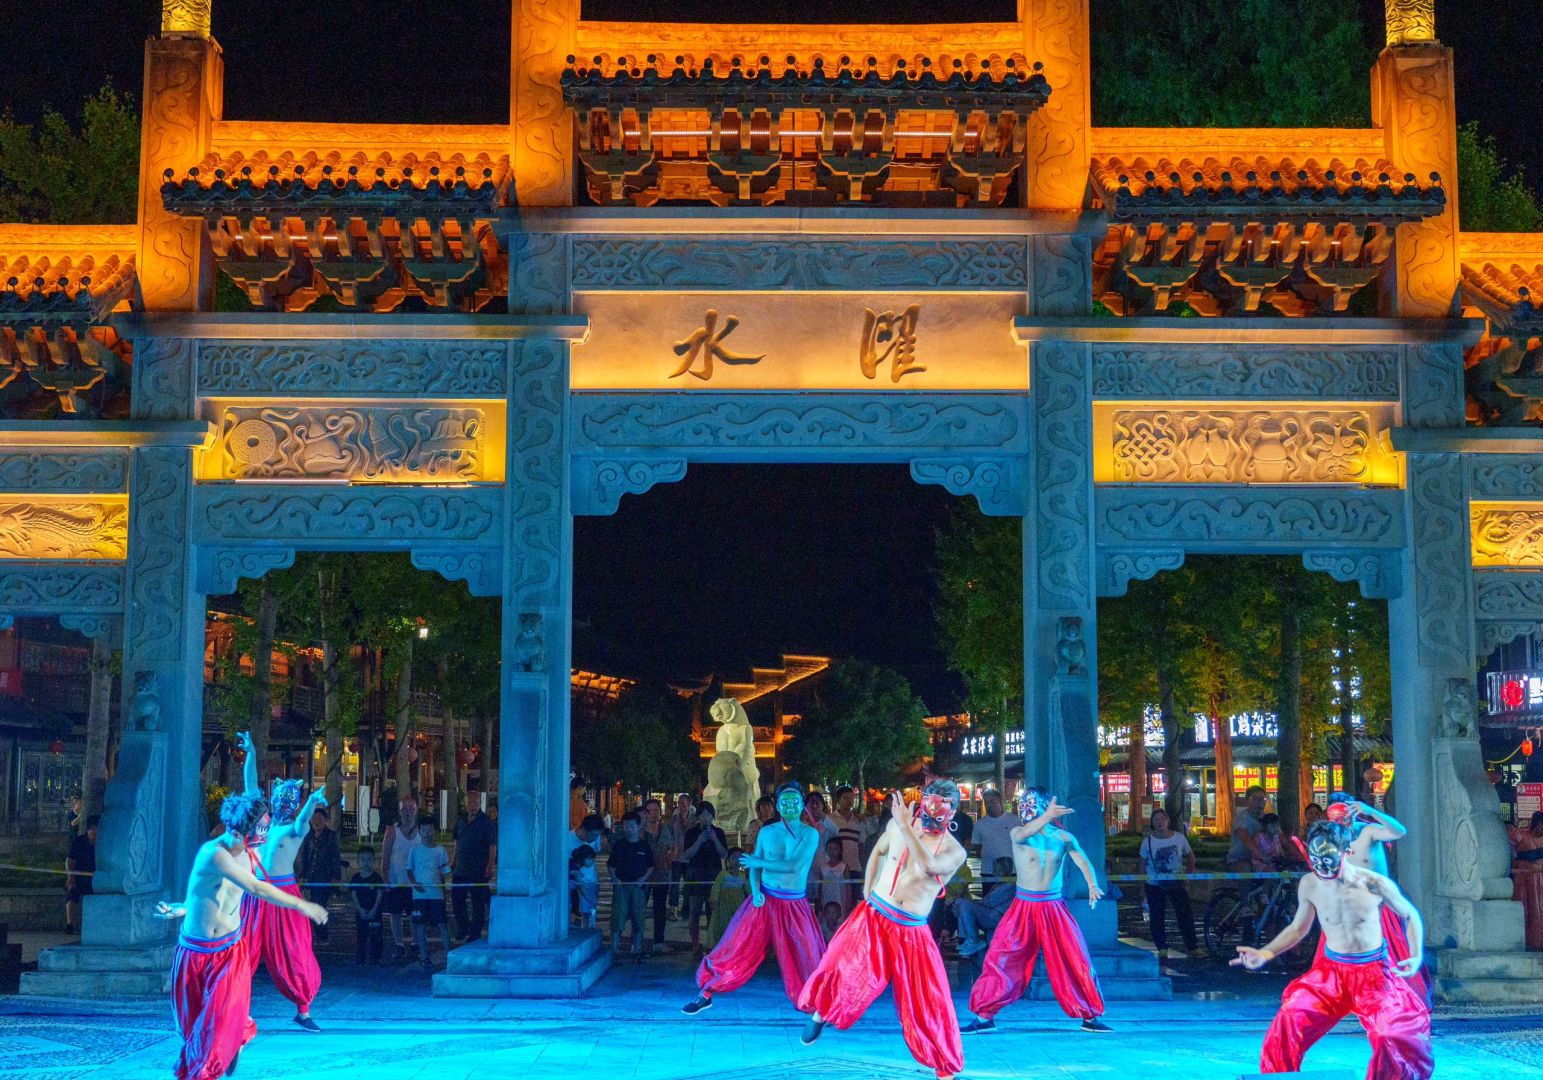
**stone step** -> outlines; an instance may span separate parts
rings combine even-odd
[[[106,999],[140,997],[164,997],[171,991],[171,971],[169,962],[163,971],[124,971],[108,972],[86,971],[34,971],[22,973],[19,993],[23,995],[45,997]]]
[[[1453,1004],[1543,1004],[1543,981],[1532,979],[1460,979],[1440,977],[1436,980],[1435,994],[1439,1002]]]
[[[1525,980],[1543,980],[1543,952],[1476,952],[1461,950],[1448,950],[1439,953],[1438,968],[1441,976],[1445,979],[1464,981],[1475,979]]]
[[[102,946],[66,945],[43,950],[38,956],[38,972],[43,973],[112,973],[169,972],[175,951],[174,946],[166,945],[140,949]]]
[[[540,998],[579,997],[595,984],[611,965],[611,956],[606,950],[593,950],[572,970],[555,973],[511,973],[463,974],[448,970],[433,976],[432,991],[435,997],[460,998]],[[508,952],[536,952],[542,950],[502,950]]]
[[[603,951],[603,940],[598,931],[575,931],[566,940],[541,947],[521,948],[506,948],[494,946],[484,939],[453,950],[449,955],[445,975],[455,977],[517,978],[522,977],[564,977],[584,969],[594,955]]]

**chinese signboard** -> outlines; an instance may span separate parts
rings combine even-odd
[[[1519,823],[1526,823],[1530,818],[1531,814],[1543,809],[1543,783],[1521,783],[1516,786],[1516,813],[1515,820]]]
[[[1165,747],[1165,733],[1162,725],[1160,708],[1154,705],[1149,705],[1144,708],[1143,725],[1145,746],[1149,749],[1161,749]],[[1129,746],[1129,731],[1127,726],[1098,724],[1098,744],[1101,748],[1112,749],[1122,749]]]
[[[575,295],[575,312],[591,317],[590,336],[571,352],[571,384],[575,390],[664,390],[680,392],[767,390],[1027,390],[1026,349],[1011,338],[1012,321],[1024,309],[1022,294],[856,293],[626,293],[584,292]]]
[[[1487,674],[1488,704],[1488,715],[1526,713],[1543,713],[1543,673],[1533,672],[1497,672]]]
[[[996,735],[992,734],[968,734],[959,740],[957,746],[961,759],[965,761],[980,760],[994,760]],[[1007,732],[1006,737],[1005,755],[1009,758],[1022,756],[1024,752],[1024,738],[1022,729],[1015,729]]]
[[[1273,714],[1254,712],[1235,715],[1228,718],[1229,729],[1233,739],[1237,741],[1260,739],[1276,739],[1279,733],[1277,722]],[[1196,714],[1195,718],[1197,743],[1208,744],[1214,741],[1210,718],[1202,714]]]

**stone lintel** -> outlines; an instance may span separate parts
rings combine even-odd
[[[1482,319],[1403,318],[1399,319],[1345,318],[1227,317],[1192,319],[1161,317],[1025,316],[1014,320],[1013,336],[1021,345],[1044,340],[1104,343],[1164,343],[1222,347],[1235,351],[1238,346],[1256,343],[1278,345],[1357,345],[1437,343],[1468,345],[1478,342],[1486,327]]]
[[[175,338],[205,340],[321,341],[352,340],[513,340],[542,339],[581,342],[589,335],[589,318],[581,315],[441,315],[409,316],[344,313],[170,313],[121,315],[114,320],[114,328],[125,338]]]
[[[133,447],[182,447],[206,449],[213,445],[215,429],[213,424],[205,421],[85,421],[65,423],[55,420],[0,420],[0,447],[49,447],[72,448]]]
[[[1430,429],[1395,427],[1383,433],[1392,450],[1399,452],[1424,453],[1444,453],[1543,454],[1543,428],[1531,427],[1521,428],[1517,427]]]

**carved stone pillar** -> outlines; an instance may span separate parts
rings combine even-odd
[[[514,143],[511,152],[514,202],[520,206],[569,206],[573,204],[573,121],[561,95],[560,78],[568,57],[576,48],[575,34],[580,12],[580,0],[515,0],[513,7],[510,94],[510,114]]]
[[[1089,167],[1090,89],[1090,28],[1088,0],[1018,0],[1025,36],[1025,59],[1044,64],[1044,74],[1052,89],[1049,100],[1028,119],[1026,205],[1036,209],[1079,210],[1084,202]]]
[[[212,124],[220,118],[223,105],[223,63],[218,43],[196,33],[165,33],[146,42],[139,190],[140,241],[135,268],[147,310],[194,310],[212,307],[215,270],[204,221],[171,215],[162,206],[161,187],[166,169],[183,170],[199,162],[207,153]],[[202,15],[207,26],[207,4]]]
[[[1452,51],[1431,40],[1399,45],[1391,41],[1381,54],[1372,72],[1373,120],[1384,131],[1388,156],[1396,167],[1426,182],[1434,172],[1441,178],[1447,201],[1442,215],[1398,226],[1395,242],[1396,275],[1383,275],[1392,315],[1441,317],[1452,313],[1456,301],[1459,273],[1457,242],[1458,207],[1455,104]]]

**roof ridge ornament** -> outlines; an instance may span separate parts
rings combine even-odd
[[[1385,0],[1386,44],[1392,47],[1437,45],[1435,18],[1435,0]]]
[[[162,0],[161,35],[191,36],[206,40],[210,38],[212,27],[212,0]]]

